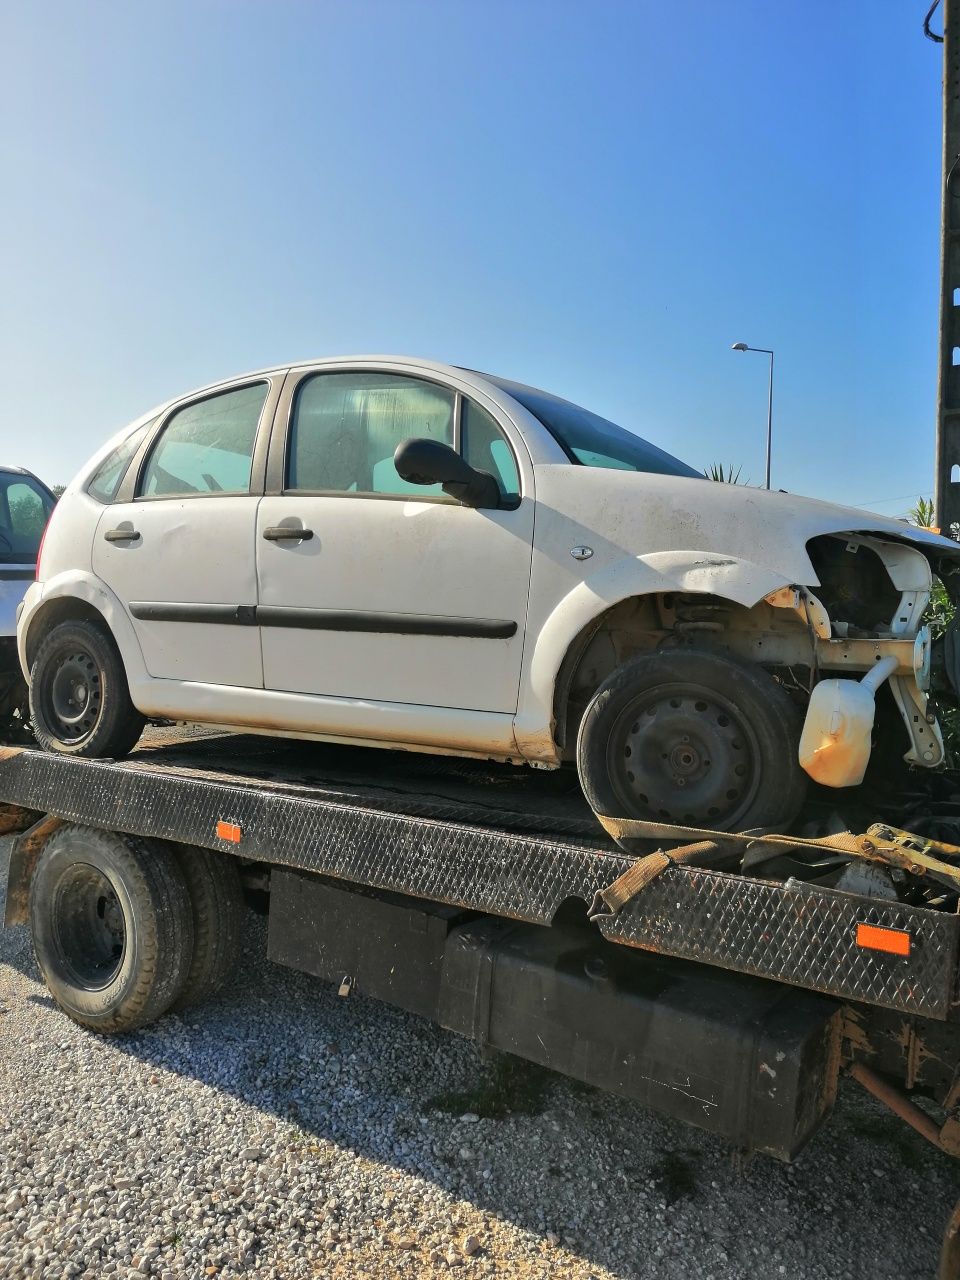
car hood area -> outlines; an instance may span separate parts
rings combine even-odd
[[[861,534],[905,544],[923,553],[940,576],[960,570],[960,543],[921,528],[863,510],[781,492],[712,481],[571,465],[537,467],[537,503],[548,524],[563,514],[574,523],[566,535],[591,548],[601,563],[628,557],[655,558],[682,550],[749,562],[792,584],[815,586],[819,580],[806,547],[817,536],[833,534]]]

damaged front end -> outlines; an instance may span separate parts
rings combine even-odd
[[[811,778],[825,786],[839,788],[860,785],[872,754],[877,690],[888,688],[906,732],[905,762],[929,769],[944,763],[944,741],[930,697],[933,650],[930,628],[925,619],[933,583],[931,563],[922,551],[903,542],[858,533],[822,535],[811,540],[807,548],[819,581],[815,590],[800,586],[771,594],[767,603],[795,610],[809,627],[814,655],[814,680],[800,744],[800,763]],[[951,632],[954,684],[949,684],[955,701],[960,683],[960,634]]]

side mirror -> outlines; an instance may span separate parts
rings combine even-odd
[[[468,506],[476,508],[497,508],[500,504],[500,491],[496,480],[491,474],[473,468],[450,446],[440,441],[424,438],[414,438],[401,442],[394,453],[394,464],[399,475],[408,483],[424,485],[439,483],[447,494]]]

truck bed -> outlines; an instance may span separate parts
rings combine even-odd
[[[473,761],[177,727],[151,728],[130,758],[115,762],[55,756],[31,748],[0,747],[0,803],[71,822],[218,849],[248,861],[318,873],[336,880],[540,925],[585,915],[586,905],[634,861],[605,835],[584,803],[572,771],[543,772]],[[960,918],[955,915],[790,880],[784,883],[699,867],[671,866],[599,930],[611,942],[771,979],[852,1000],[939,1020],[955,1015]],[[864,923],[910,932],[910,955],[901,956],[865,949],[857,941],[857,926]]]

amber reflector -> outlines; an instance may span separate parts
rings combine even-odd
[[[862,923],[857,924],[856,941],[858,946],[901,956],[909,956],[911,949],[911,937],[910,932]]]
[[[237,824],[231,823],[223,820],[219,820],[216,825],[216,834],[218,838],[233,843],[239,843],[241,839],[241,827]]]

